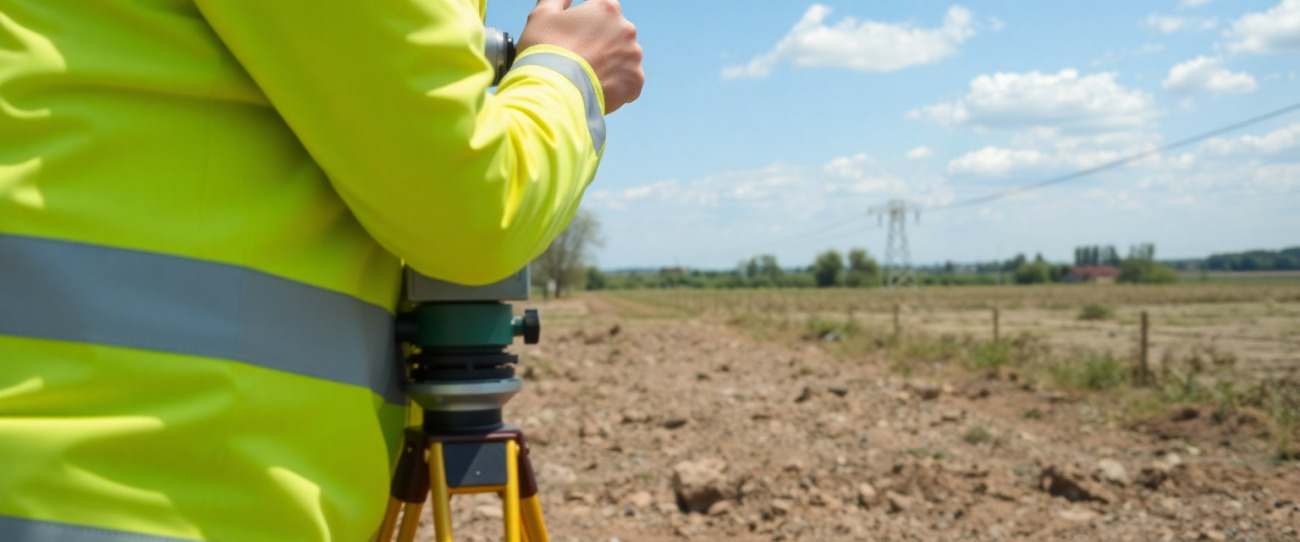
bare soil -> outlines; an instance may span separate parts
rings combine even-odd
[[[517,348],[526,379],[524,391],[506,407],[506,417],[528,433],[548,527],[553,540],[649,541],[677,540],[1296,540],[1300,516],[1300,464],[1270,461],[1264,439],[1268,421],[1245,409],[1226,417],[1196,406],[1179,406],[1135,422],[1113,422],[1094,401],[1037,388],[1011,368],[909,380],[893,374],[881,354],[833,355],[822,339],[765,341],[709,318],[680,318],[664,308],[606,295],[542,303],[543,344]],[[454,522],[458,540],[499,540],[502,521],[495,496],[455,497]],[[421,540],[431,537],[426,510]]]

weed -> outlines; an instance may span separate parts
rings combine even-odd
[[[1273,456],[1280,461],[1300,460],[1300,447],[1296,446],[1297,433],[1300,428],[1300,385],[1293,381],[1287,382],[1283,381],[1261,386],[1261,392],[1266,395],[1262,403],[1274,422],[1270,434],[1272,442]]]
[[[1032,419],[1036,420],[1042,418],[1042,413],[1036,406],[1022,413],[1022,418],[1027,419]]]
[[[1077,388],[1100,391],[1114,389],[1127,382],[1129,378],[1129,370],[1117,359],[1108,353],[1104,354],[1087,353],[1081,363],[1059,363],[1048,368],[1049,377],[1058,385],[1070,388]]]
[[[1233,383],[1229,381],[1222,381],[1217,384],[1217,404],[1212,418],[1219,423],[1227,421],[1240,405],[1239,395],[1236,391]]]
[[[936,340],[929,340],[924,337],[919,337],[906,343],[904,349],[906,357],[930,360],[946,360],[958,358],[962,351],[962,346],[954,336],[946,335]]]
[[[970,362],[971,367],[977,369],[986,369],[1010,364],[1012,360],[1012,351],[1013,345],[1008,342],[998,342],[994,343],[982,343],[976,346],[973,352],[973,356]]]
[[[944,455],[941,451],[932,451],[929,447],[923,446],[906,450],[906,453],[917,458],[922,458],[931,457],[935,459],[943,459]]]
[[[1211,402],[1214,398],[1214,391],[1200,384],[1199,371],[1191,370],[1184,377],[1178,378],[1176,372],[1171,380],[1172,384],[1165,388],[1165,401],[1171,404],[1178,403],[1191,403],[1195,404]]]
[[[831,337],[840,338],[848,337],[857,334],[860,330],[857,324],[852,319],[844,321],[820,317],[820,316],[813,315],[808,317],[805,322],[805,326],[808,331],[816,337],[826,339]]]
[[[901,356],[890,356],[890,368],[893,373],[898,374],[906,378],[909,378],[913,376],[914,372],[913,364],[905,357]]]
[[[989,442],[993,442],[996,438],[993,433],[983,426],[979,425],[970,428],[962,434],[962,440],[969,444],[976,445]]]
[[[1083,307],[1078,317],[1080,320],[1106,320],[1114,317],[1114,308],[1108,305],[1099,303],[1089,303]]]

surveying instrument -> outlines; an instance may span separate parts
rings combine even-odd
[[[528,300],[529,280],[527,268],[504,280],[484,286],[470,287],[425,277],[407,268],[404,272],[404,304],[408,309],[398,315],[396,333],[406,357],[407,376],[403,392],[423,410],[422,427],[407,428],[391,486],[390,498],[377,540],[391,542],[396,531],[398,542],[413,542],[426,496],[432,495],[432,516],[436,542],[452,542],[451,496],[495,492],[502,501],[505,541],[547,542],[548,538],[537,496],[538,488],[529,457],[529,448],[520,429],[502,422],[502,407],[521,389],[522,381],[514,375],[518,357],[505,351],[517,335],[523,337],[526,344],[536,344],[541,331],[537,310],[527,309],[522,317],[513,317],[511,305],[503,302]]]

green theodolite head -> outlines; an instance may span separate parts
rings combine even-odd
[[[404,299],[411,308],[398,316],[397,340],[407,346],[408,376],[405,393],[425,409],[425,430],[441,432],[478,432],[495,430],[502,425],[501,409],[522,386],[514,371],[518,357],[505,351],[517,336],[523,336],[527,344],[536,344],[541,331],[537,311],[528,308],[521,317],[513,316],[508,300],[527,300],[529,296],[529,278],[527,268],[497,283],[473,287],[446,282],[421,275],[408,268],[405,272]]]

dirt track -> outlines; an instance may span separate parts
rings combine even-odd
[[[1201,409],[1177,409],[1141,424],[1120,428],[1083,400],[1033,387],[1009,368],[937,382],[898,378],[878,355],[836,360],[815,340],[785,344],[759,342],[721,323],[670,318],[664,309],[615,298],[593,296],[541,304],[544,328],[542,345],[518,348],[527,379],[524,390],[506,409],[507,419],[524,428],[532,443],[548,526],[554,540],[1002,540],[1295,540],[1300,519],[1300,465],[1270,463],[1259,440],[1262,422],[1247,411],[1222,420]],[[455,518],[458,540],[498,539],[501,526],[495,496],[457,497]]]

